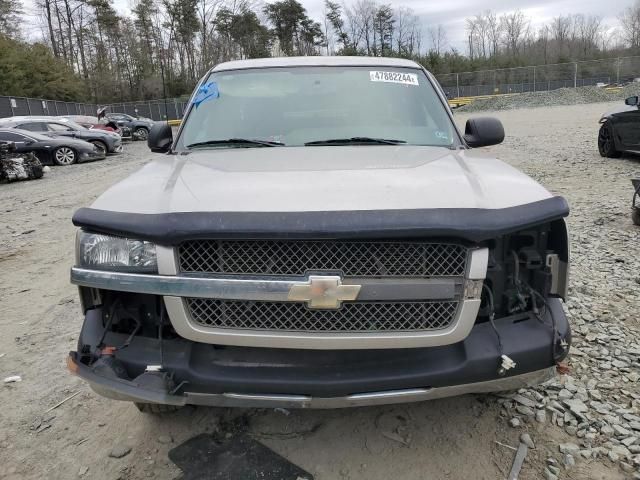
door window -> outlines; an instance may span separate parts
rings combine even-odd
[[[27,137],[17,133],[7,132],[0,132],[0,141],[15,142],[23,142],[27,141]]]
[[[57,123],[48,123],[47,126],[49,131],[56,132],[68,132],[73,131],[73,129],[66,125],[61,124]]]
[[[19,125],[19,128],[22,129],[35,132],[42,132],[47,131],[47,127],[45,123],[41,122],[28,122],[30,123],[26,123]]]

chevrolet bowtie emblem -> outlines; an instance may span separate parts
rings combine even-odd
[[[343,301],[351,301],[356,300],[362,285],[343,285],[340,276],[309,276],[309,280],[307,284],[295,285],[291,287],[287,298],[292,301],[306,301],[309,308],[320,309],[339,309]]]

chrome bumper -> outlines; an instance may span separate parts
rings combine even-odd
[[[343,397],[321,397],[277,395],[258,395],[226,393],[222,394],[187,394],[187,404],[233,407],[262,408],[298,408],[329,409],[380,405],[417,402],[476,393],[486,393],[524,388],[543,383],[555,377],[555,366],[547,369],[511,377],[482,382],[443,387],[412,389],[354,394]]]
[[[462,280],[462,289],[456,318],[449,327],[437,330],[398,332],[391,331],[377,332],[298,332],[267,330],[248,330],[204,327],[192,321],[185,305],[184,297],[255,301],[291,301],[292,288],[308,286],[309,278],[255,277],[178,275],[173,249],[158,246],[157,250],[160,275],[139,274],[92,270],[75,267],[71,269],[71,282],[79,286],[92,288],[163,296],[170,321],[178,334],[185,339],[203,343],[255,347],[306,349],[372,349],[432,347],[452,344],[464,340],[472,329],[479,311],[482,282],[486,275],[488,252],[486,248],[476,249],[471,252],[465,276]],[[457,283],[452,279],[440,278],[423,280],[424,298],[446,299],[452,297]],[[358,299],[365,300],[367,279],[357,280],[363,284],[363,291]],[[368,300],[382,300],[379,298],[366,298]]]

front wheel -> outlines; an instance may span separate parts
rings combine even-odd
[[[72,148],[68,147],[59,147],[54,151],[53,155],[53,159],[55,164],[61,166],[67,166],[76,163],[77,159],[76,152]]]
[[[632,214],[631,215],[632,221],[635,225],[640,226],[640,208],[636,207],[635,206],[632,210]]]
[[[91,143],[99,149],[97,150],[99,150],[106,155],[108,153],[108,149],[107,144],[99,140],[95,140],[90,142]]]
[[[598,146],[599,152],[602,157],[613,158],[619,158],[623,152],[618,151],[615,146],[613,129],[609,123],[610,122],[606,122],[601,125],[598,137]]]
[[[137,139],[141,140],[146,141],[148,137],[148,131],[146,128],[142,127],[138,127],[134,132],[134,137]]]

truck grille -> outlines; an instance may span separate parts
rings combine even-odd
[[[244,301],[230,301],[200,298],[185,298],[186,304],[192,320],[201,327],[258,330],[304,332],[378,332],[427,331],[444,329],[450,326],[455,319],[459,301],[408,302],[391,303],[383,302],[366,302],[346,303],[338,310],[310,310],[304,304],[284,302]]]
[[[180,272],[258,275],[284,275],[301,276],[311,271],[337,271],[346,276],[412,276],[417,277],[462,276],[465,272],[468,249],[463,245],[417,241],[275,241],[271,240],[261,241],[194,240],[184,242],[178,247]]]

